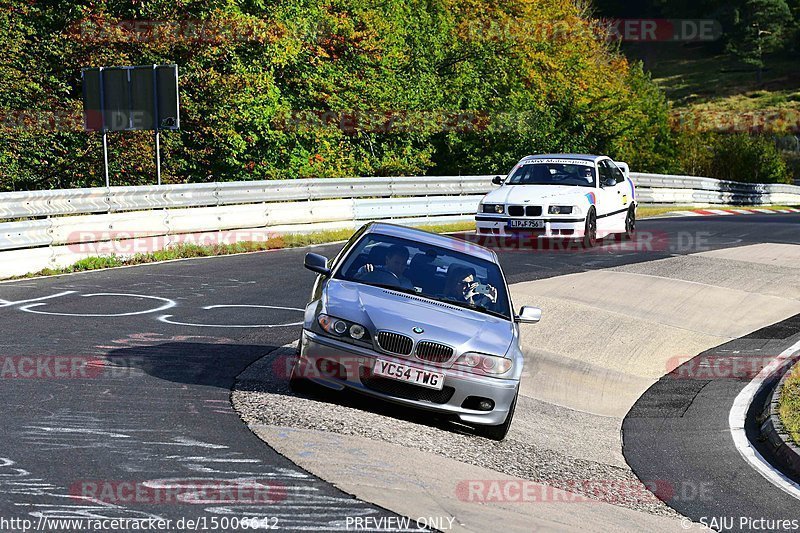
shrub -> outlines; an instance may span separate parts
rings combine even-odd
[[[732,134],[734,135],[719,135],[716,139],[710,161],[709,175],[715,178],[741,182],[762,183],[791,183],[791,177],[787,165],[780,152],[770,138],[762,135]]]
[[[792,172],[785,158],[769,135],[727,134],[690,131],[681,131],[676,135],[677,154],[675,171],[687,175],[703,176],[726,180],[750,183],[792,183]]]

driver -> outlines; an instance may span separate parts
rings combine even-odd
[[[594,177],[592,168],[587,166],[588,167],[583,167],[582,176],[582,177],[585,181],[591,185],[594,185]]]
[[[489,303],[494,304],[497,300],[497,290],[493,286],[480,284],[476,278],[475,271],[471,268],[459,265],[454,265],[449,268],[445,284],[444,297],[455,300],[464,301],[473,305],[486,307]]]
[[[398,281],[400,287],[407,289],[414,289],[414,285],[409,279],[404,276],[407,267],[409,256],[409,250],[404,246],[396,244],[388,248],[384,261],[384,265],[375,265],[368,263],[362,266],[357,272],[355,277],[361,278],[371,272],[377,270],[391,273]]]

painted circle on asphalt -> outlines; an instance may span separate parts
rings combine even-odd
[[[157,319],[164,323],[175,325],[195,327],[232,328],[265,328],[288,327],[302,325],[302,321],[274,324],[207,324],[187,322],[182,322],[172,319],[174,315],[161,315]],[[205,310],[209,310],[221,308],[245,308],[268,309],[295,311],[303,313],[305,309],[293,307],[265,305],[237,304],[228,305],[222,304],[218,305],[205,306],[201,309]]]
[[[163,302],[161,305],[143,310],[119,313],[77,313],[55,312],[36,310],[33,308],[49,305],[45,303],[33,303],[18,307],[20,311],[37,314],[59,316],[94,317],[115,317],[141,315],[162,311],[177,306],[176,301],[166,298],[146,295],[125,293],[94,293],[92,294],[83,294],[79,296],[86,298],[97,297],[110,297],[133,298],[154,300]]]

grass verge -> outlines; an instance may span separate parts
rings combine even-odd
[[[109,268],[152,263],[180,259],[216,256],[299,247],[347,240],[354,231],[350,229],[342,229],[301,234],[289,234],[275,237],[262,241],[251,241],[228,244],[207,245],[187,244],[178,244],[165,249],[147,253],[141,253],[130,256],[104,255],[84,258],[69,266],[55,269],[47,268],[37,272],[9,278],[16,279],[64,274]],[[455,233],[475,230],[474,221],[447,224],[415,226],[434,233]],[[640,206],[636,212],[639,219],[657,216],[674,211],[696,209],[690,206]],[[769,206],[768,209],[780,209],[786,206]],[[715,208],[729,208],[737,206],[715,206]]]
[[[784,383],[779,402],[779,414],[783,424],[790,435],[795,444],[800,445],[800,364],[795,364],[788,377]]]
[[[109,255],[88,257],[80,260],[69,266],[61,268],[47,268],[37,272],[19,276],[15,276],[7,279],[21,279],[33,277],[49,276],[109,268],[152,263],[180,259],[216,256],[300,247],[348,240],[353,233],[351,229],[321,231],[305,234],[290,234],[273,237],[263,241],[250,241],[227,244],[204,245],[190,244],[179,244],[160,250],[128,256]],[[436,233],[449,233],[475,230],[474,222],[457,223],[416,226],[422,229]]]

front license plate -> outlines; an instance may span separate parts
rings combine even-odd
[[[542,229],[546,226],[543,220],[510,220],[508,224],[508,228],[523,229]]]
[[[437,390],[442,390],[444,381],[444,374],[423,370],[408,366],[388,361],[377,359],[373,369],[373,374],[384,377],[415,384],[424,387]]]

